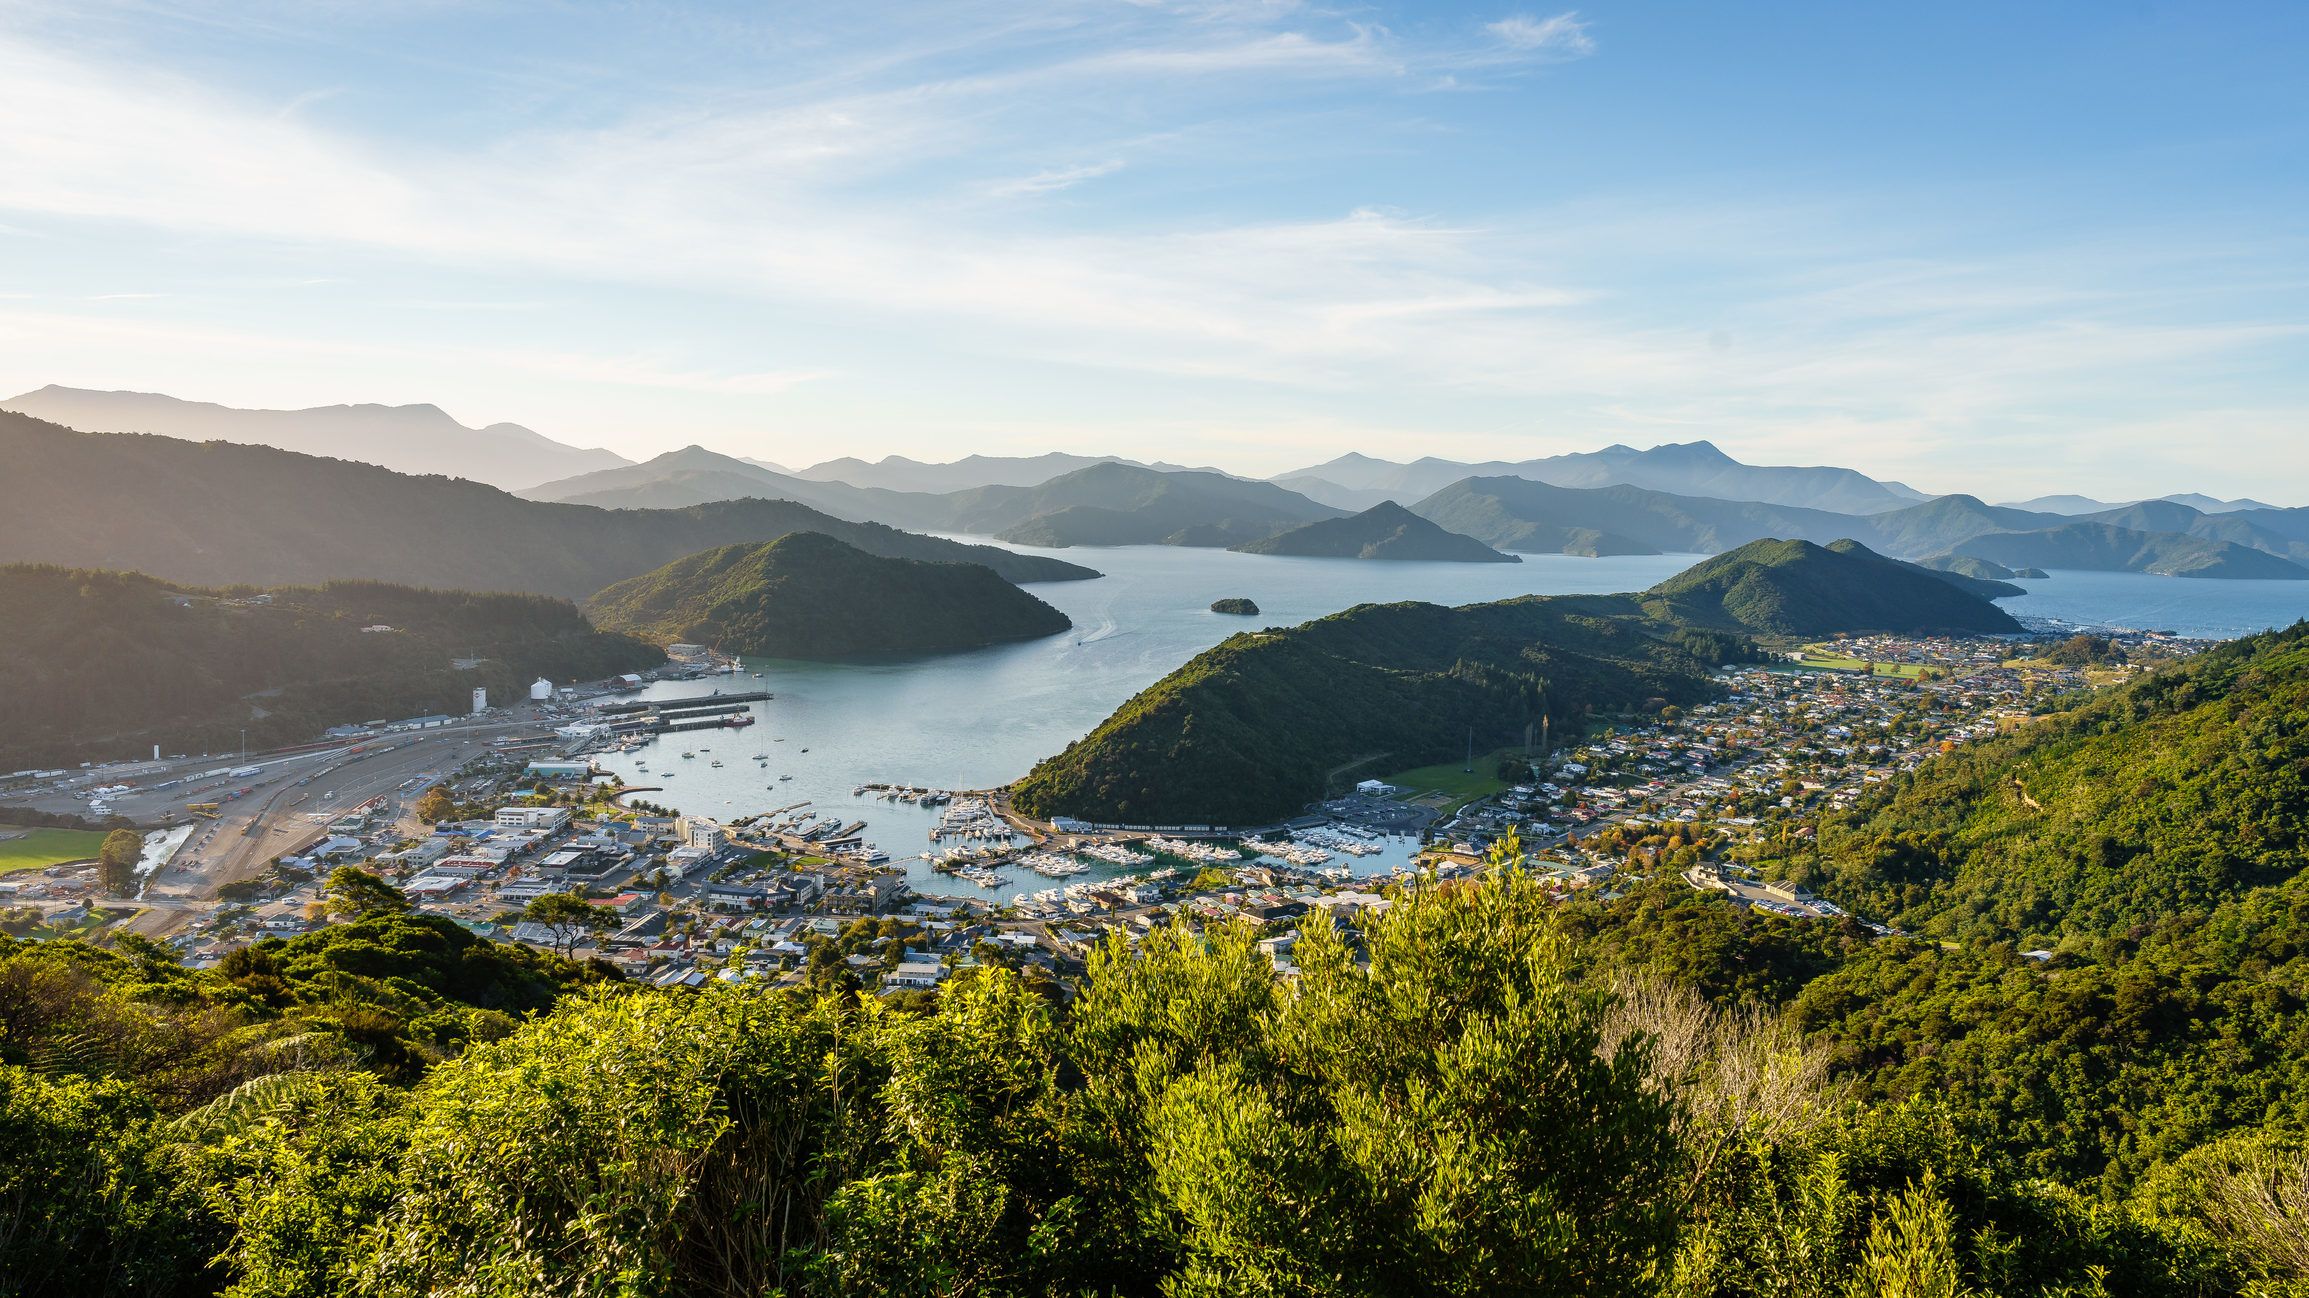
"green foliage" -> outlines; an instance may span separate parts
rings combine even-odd
[[[522,916],[524,920],[541,925],[555,932],[555,949],[564,953],[572,952],[582,940],[613,930],[619,922],[615,911],[595,904],[577,892],[564,892],[547,894],[534,898],[523,907]]]
[[[825,535],[801,531],[765,544],[728,546],[688,556],[652,572],[609,586],[586,603],[587,611],[605,626],[666,643],[687,641],[717,646],[725,651],[798,659],[843,659],[862,655],[949,651],[1054,634],[1072,625],[1066,616],[982,566],[878,557]]]
[[[68,1298],[211,1293],[216,1282],[206,1263],[220,1242],[214,1224],[201,1212],[197,1194],[172,1159],[173,1149],[148,1099],[125,1081],[46,1077],[12,1064],[0,1064],[0,1294]]]
[[[114,829],[106,835],[99,846],[98,857],[99,882],[106,892],[114,896],[128,896],[135,890],[135,870],[141,859],[143,848],[143,837],[130,829]]]
[[[342,920],[358,920],[377,915],[399,914],[412,907],[406,895],[374,874],[353,866],[339,866],[332,871],[323,887],[323,896],[330,918]]]
[[[457,810],[455,802],[445,787],[436,785],[428,789],[417,801],[414,807],[414,815],[427,823],[436,824],[455,818]]]
[[[2081,667],[2125,663],[2128,659],[2122,646],[2108,637],[2079,633],[2035,655],[2037,661],[2058,665]]]

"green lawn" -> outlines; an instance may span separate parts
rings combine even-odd
[[[21,870],[40,869],[63,862],[95,858],[105,836],[103,832],[46,828],[23,830],[0,827],[0,874]]]
[[[1495,776],[1500,760],[1510,749],[1477,755],[1472,773],[1468,772],[1464,760],[1412,769],[1381,777],[1387,783],[1395,786],[1404,798],[1413,799],[1427,793],[1439,793],[1445,796],[1454,808],[1474,799],[1502,791],[1509,785]]]
[[[1860,672],[1868,670],[1872,665],[1866,660],[1830,653],[1817,646],[1806,646],[1799,661],[1800,665],[1818,669]],[[1873,664],[1874,674],[1913,680],[1923,677],[1931,669],[1920,664],[1885,662],[1880,661]]]

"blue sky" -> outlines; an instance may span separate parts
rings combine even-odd
[[[435,401],[470,424],[506,420],[639,457],[693,441],[792,464],[834,456],[1097,450],[1271,472],[1343,453],[1508,457],[1706,437],[1751,462],[1846,463],[1933,490],[2135,496],[2185,489],[2309,500],[2309,6],[2286,4],[1339,6],[1252,1],[762,4],[0,1],[0,387],[120,386],[243,405]]]

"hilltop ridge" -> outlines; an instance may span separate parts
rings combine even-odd
[[[1520,558],[1496,550],[1472,538],[1445,529],[1388,500],[1349,517],[1319,520],[1266,538],[1229,547],[1238,552],[1271,555],[1344,558],[1371,560],[1500,563],[1520,562]]]
[[[665,643],[684,641],[707,644],[726,652],[785,658],[828,660],[952,651],[1055,634],[1073,625],[1062,613],[977,564],[932,562],[875,556],[822,533],[798,532],[764,543],[726,546],[694,554],[604,589],[586,602],[585,611],[603,627]]]

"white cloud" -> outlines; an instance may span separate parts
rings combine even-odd
[[[1485,29],[1505,45],[1518,51],[1552,51],[1571,56],[1584,56],[1595,52],[1595,43],[1575,10],[1540,19],[1520,14],[1507,17],[1486,25]]]
[[[1045,419],[1052,428],[1166,429],[1221,450],[1272,427],[1276,446],[1397,428],[1439,453],[1518,456],[1543,423],[1575,446],[1667,428],[1679,439],[1721,434],[1794,457],[1925,466],[1948,439],[2057,420],[2090,402],[2142,398],[2127,427],[2163,420],[2194,366],[2299,342],[2298,312],[2197,319],[2142,285],[2142,247],[2097,248],[2063,259],[2029,248],[1998,264],[1919,257],[1883,212],[1726,204],[1688,191],[1472,217],[1362,206],[1353,169],[1339,169],[1316,208],[1288,187],[1261,191],[1257,206],[1203,205],[1164,165],[1178,150],[1254,145],[1283,108],[1265,99],[1279,80],[1363,103],[1410,95],[1450,67],[1479,74],[1522,54],[1585,55],[1595,46],[1575,13],[1491,23],[1492,45],[1418,48],[1376,27],[1267,31],[1277,6],[1194,5],[1188,23],[1098,41],[1067,27],[1000,67],[956,73],[916,50],[811,60],[815,82],[645,89],[570,122],[520,118],[495,139],[434,138],[357,125],[346,95],[311,113],[157,65],[0,34],[0,120],[38,125],[0,133],[0,210],[31,235],[110,229],[197,237],[204,253],[235,248],[299,283],[335,285],[345,341],[314,340],[287,326],[198,325],[217,293],[180,293],[179,323],[138,332],[111,318],[14,322],[17,340],[46,358],[199,355],[203,366],[449,375],[479,391],[481,366],[555,386],[728,398],[817,399],[832,377],[915,371],[924,355],[1010,363],[1013,387],[1072,366],[1190,406],[1258,409],[1258,416]],[[510,323],[538,337],[556,329],[559,303],[601,295],[651,304],[583,345],[462,347],[430,340],[427,325],[539,304]],[[732,319],[870,337],[855,353],[757,361],[719,336]],[[385,306],[415,306],[434,318],[402,335]],[[1066,204],[988,203],[1079,188]],[[1094,181],[1126,167],[1130,201]],[[1334,131],[1350,138],[1377,110]]]
[[[1031,175],[991,183],[985,188],[988,195],[998,198],[1030,197],[1071,188],[1084,182],[1113,174],[1123,169],[1125,164],[1119,159],[1102,162],[1040,171]]]

